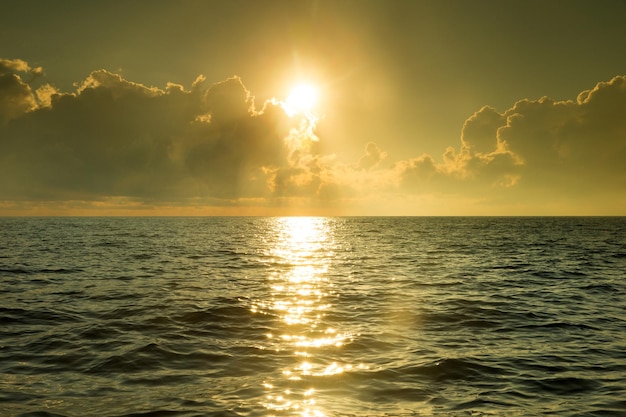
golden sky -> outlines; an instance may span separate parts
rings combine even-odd
[[[55,1],[28,0],[4,4],[0,16],[0,215],[626,215],[626,56],[624,52],[626,1],[612,0],[465,1],[461,0],[323,1]]]

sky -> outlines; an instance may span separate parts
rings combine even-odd
[[[0,215],[626,215],[626,0],[536,0],[244,1],[156,0],[116,1],[25,0],[3,4],[0,16]],[[304,83],[315,90],[316,101],[296,111],[287,104],[294,88]]]

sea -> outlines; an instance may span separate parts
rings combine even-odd
[[[10,217],[0,218],[0,416],[46,417],[276,416],[626,416],[626,217]]]

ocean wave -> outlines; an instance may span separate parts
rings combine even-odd
[[[625,303],[621,264],[626,223],[623,219],[457,218],[387,218],[299,219],[294,224],[311,223],[305,232],[315,235],[307,242],[298,231],[284,232],[290,223],[268,218],[158,219],[111,218],[22,220],[0,231],[7,241],[23,242],[3,249],[0,271],[2,302],[0,309],[0,408],[6,416],[60,416],[97,415],[105,417],[156,416],[285,416],[305,413],[330,416],[493,415],[530,416],[547,414],[567,416],[623,415],[626,405]]]

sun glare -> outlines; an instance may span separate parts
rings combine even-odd
[[[290,92],[284,103],[285,109],[289,115],[302,114],[307,114],[311,113],[317,102],[318,96],[318,92],[316,88],[309,84],[298,84]]]

